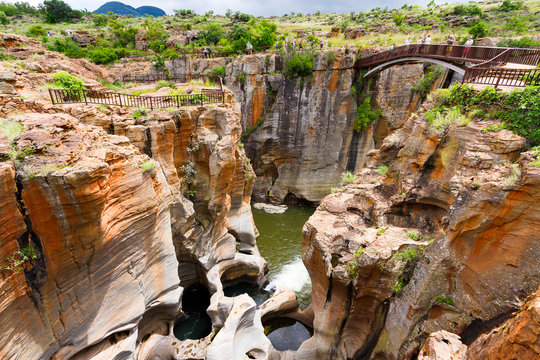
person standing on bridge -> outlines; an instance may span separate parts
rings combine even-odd
[[[467,57],[468,54],[471,46],[472,46],[474,41],[473,40],[472,36],[471,35],[464,45],[465,46],[462,57]]]
[[[451,34],[447,40],[446,56],[448,56],[451,52],[454,42],[454,38]]]

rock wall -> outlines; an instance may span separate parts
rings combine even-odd
[[[370,359],[414,359],[428,335],[440,329],[460,334],[472,333],[477,324],[501,317],[516,307],[516,302],[536,290],[540,281],[537,226],[540,200],[540,170],[526,165],[532,160],[530,153],[519,154],[525,140],[507,131],[483,134],[480,130],[490,124],[473,122],[467,127],[452,127],[441,133],[429,128],[424,117],[414,115],[385,138],[380,149],[369,151],[367,166],[358,173],[354,182],[339,193],[326,197],[304,227],[303,258],[312,280],[312,305],[315,315],[313,337],[305,342],[294,356],[298,359],[322,358],[339,359],[349,358]]]
[[[411,90],[413,85],[423,74],[424,66],[417,64],[397,66],[383,71],[370,81],[361,81],[361,74],[353,68],[357,53],[356,49],[321,52],[315,57],[313,78],[288,79],[282,73],[284,65],[279,55],[274,53],[238,57],[234,59],[178,59],[165,63],[169,72],[182,79],[201,76],[216,66],[226,67],[225,85],[234,95],[240,112],[246,153],[250,159],[257,177],[254,184],[253,197],[256,201],[269,201],[277,203],[302,201],[317,203],[341,182],[342,173],[346,170],[355,171],[365,164],[367,152],[380,145],[376,142],[384,137],[388,131],[398,128],[406,117],[416,110],[420,99],[419,95]],[[382,115],[379,121],[360,134],[352,129],[356,117],[357,97],[355,93],[361,93],[371,97],[372,106],[382,109]],[[112,69],[120,74],[145,74],[156,70],[148,63],[129,63],[116,66]]]
[[[15,163],[11,161],[0,163],[0,217],[8,230],[0,235],[2,259],[32,247],[37,255],[26,260],[15,271],[3,268],[0,285],[4,291],[0,308],[1,347],[0,357],[4,359],[111,359],[120,354],[134,354],[142,339],[163,336],[172,337],[172,326],[180,314],[182,289],[195,283],[201,283],[209,288],[213,306],[220,310],[213,318],[214,329],[222,328],[234,303],[223,295],[221,283],[241,278],[260,283],[264,282],[265,261],[259,256],[255,241],[256,233],[249,206],[252,181],[252,170],[242,149],[238,145],[241,129],[238,115],[231,106],[223,105],[171,112],[152,112],[148,118],[134,120],[124,110],[114,111],[113,123],[104,121],[104,114],[89,106],[64,108],[82,120],[67,114],[22,114],[16,118],[25,128],[11,145],[22,154]],[[171,349],[183,345],[176,341]]]

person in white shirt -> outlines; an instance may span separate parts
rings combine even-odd
[[[474,41],[473,40],[472,36],[471,35],[464,45],[465,46],[462,57],[467,57],[468,54],[471,46],[472,46]]]

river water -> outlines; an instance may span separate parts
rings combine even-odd
[[[289,206],[284,213],[271,214],[261,209],[252,208],[253,217],[259,233],[257,245],[262,256],[268,263],[269,271],[267,275],[269,283],[265,290],[272,291],[278,286],[283,286],[292,289],[296,292],[301,308],[305,308],[310,303],[311,291],[311,284],[309,276],[301,258],[302,229],[304,224],[313,213],[314,208]]]
[[[301,308],[305,308],[309,305],[311,296],[311,282],[307,271],[301,259],[302,228],[304,224],[313,213],[314,208],[289,206],[284,213],[269,213],[262,209],[252,208],[253,217],[259,233],[257,244],[262,257],[268,262],[269,271],[267,275],[269,282],[265,289],[260,289],[255,286],[243,283],[224,288],[225,295],[231,297],[246,293],[254,299],[257,305],[262,304],[278,286],[286,287],[295,291]],[[302,342],[310,337],[308,330],[301,324],[292,320],[278,320],[268,327],[272,329],[268,336],[276,350],[296,350]],[[206,308],[209,304],[194,301],[194,309],[186,308],[187,320],[180,321],[175,325],[174,332],[178,339],[196,339],[206,336],[209,332],[209,318],[206,313]]]

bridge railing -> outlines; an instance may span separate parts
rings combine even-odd
[[[213,91],[206,91],[200,94],[173,95],[157,96],[153,97],[127,94],[104,91],[80,89],[48,89],[52,104],[71,104],[78,103],[91,104],[112,105],[124,107],[144,107],[152,109],[187,106],[211,104],[224,102],[224,92],[219,90]]]
[[[488,85],[492,85],[496,88],[499,86],[524,87],[530,85],[540,86],[540,69],[518,69],[496,68],[487,69],[481,68],[475,68],[467,71],[462,82],[467,83],[481,84]]]
[[[404,56],[444,59],[455,61],[482,63],[490,60],[498,56],[507,50],[512,50],[507,60],[507,62],[535,66],[540,62],[540,49],[520,49],[476,46],[466,47],[462,45],[434,44],[412,44],[397,47],[393,49],[375,54],[358,60],[357,66],[364,67],[380,63],[397,58],[406,57]]]

